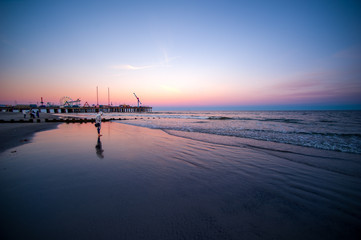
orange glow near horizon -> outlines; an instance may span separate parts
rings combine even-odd
[[[247,88],[231,88],[234,86],[216,85],[210,84],[201,88],[199,84],[193,84],[191,88],[184,86],[179,87],[172,85],[159,84],[158,86],[151,87],[147,86],[138,88],[138,90],[134,90],[129,87],[123,86],[110,86],[110,102],[114,105],[120,105],[124,104],[136,106],[137,102],[133,92],[137,94],[144,106],[221,106],[252,105],[273,104],[292,103],[296,104],[304,102],[308,98],[307,102],[320,101],[335,98],[341,94],[335,90],[325,93],[316,88],[313,90],[307,89],[307,92],[302,92],[298,84],[286,87],[295,90],[283,89],[281,85],[270,86],[267,88],[258,88],[250,86]],[[59,100],[66,95],[74,100],[80,98],[82,106],[87,102],[91,105],[96,103],[96,86],[84,84],[84,86],[76,85],[69,87],[60,84],[57,86],[50,84],[40,84],[35,89],[32,82],[28,82],[20,85],[9,82],[5,82],[2,86],[2,93],[0,97],[0,104],[39,104],[42,96],[45,103],[59,104]],[[99,85],[99,105],[108,105],[108,87]],[[354,96],[358,92],[354,89]]]

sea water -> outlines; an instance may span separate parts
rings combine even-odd
[[[126,119],[123,123],[155,129],[161,129],[166,131],[173,130],[173,134],[185,132],[189,134],[203,133],[221,136],[228,136],[294,145],[334,151],[361,154],[361,111],[169,111],[167,112],[135,113],[111,113],[105,114],[105,118],[113,118],[122,117]]]

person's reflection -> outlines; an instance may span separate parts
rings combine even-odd
[[[95,147],[96,151],[96,155],[99,156],[97,157],[101,159],[105,157],[104,156],[103,154],[104,150],[102,148],[102,144],[100,140],[100,137],[98,137],[97,143]]]

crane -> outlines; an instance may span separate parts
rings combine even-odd
[[[142,103],[141,102],[135,93],[133,93],[137,100],[138,105],[138,109]]]

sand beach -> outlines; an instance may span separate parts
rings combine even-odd
[[[10,140],[33,136],[25,145],[14,144],[6,145],[0,154],[0,207],[2,227],[1,239],[357,239],[361,223],[361,169],[358,155],[315,150],[311,152],[305,148],[289,151],[273,149],[248,144],[243,147],[221,144],[175,136],[160,130],[127,125],[119,122],[105,122],[102,127],[102,137],[98,139],[94,123],[76,123],[53,125],[44,123],[0,124],[2,133],[10,136]],[[3,138],[2,143],[9,141]]]
[[[45,119],[58,119],[58,116],[52,115],[54,114],[42,113],[40,114],[40,118],[33,119],[33,123],[28,122],[30,119],[28,114],[25,119],[23,113],[17,113],[7,112],[9,113],[0,112],[0,120],[9,121],[13,120],[17,123],[0,123],[0,139],[1,143],[0,148],[0,152],[1,152],[9,148],[15,147],[20,145],[25,144],[31,141],[33,135],[37,132],[55,128],[57,127],[58,123],[51,123],[45,122]],[[17,122],[21,120],[24,121],[23,123]],[[36,122],[39,119],[40,123]]]

